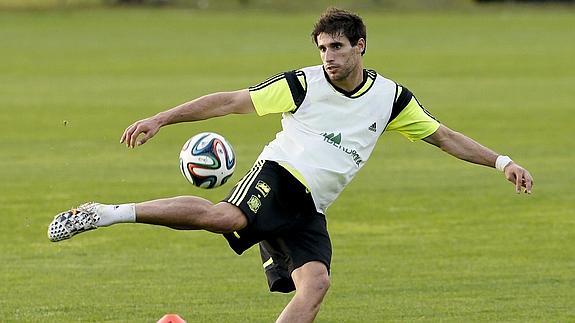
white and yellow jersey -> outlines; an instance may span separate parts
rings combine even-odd
[[[347,92],[332,85],[321,65],[279,74],[249,89],[251,98],[258,114],[282,113],[282,129],[264,149],[258,159],[275,161],[287,169],[311,191],[318,212],[324,213],[368,159],[373,150],[378,139],[384,131],[397,130],[412,141],[420,140],[434,133],[440,125],[417,101],[410,91],[403,87],[371,70],[364,70],[364,82],[352,92]]]

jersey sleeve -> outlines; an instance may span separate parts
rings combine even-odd
[[[411,92],[407,88],[397,85],[397,93],[389,124],[386,129],[386,131],[397,131],[411,141],[415,141],[420,140],[432,134],[438,129],[440,125],[439,121],[435,118],[422,106]]]
[[[257,114],[261,116],[272,113],[294,112],[304,100],[307,86],[304,73],[301,71],[290,71],[275,75],[263,82],[249,88],[249,93]]]

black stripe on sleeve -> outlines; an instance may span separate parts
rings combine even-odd
[[[254,86],[249,87],[250,92],[251,91],[255,91],[259,90],[284,78],[285,77],[284,74],[286,73],[279,73],[258,84]]]
[[[417,99],[418,98],[414,96],[414,100],[415,99],[417,103],[421,108],[424,112],[426,114],[433,119],[438,122],[441,123],[439,119],[438,119],[433,115],[422,105],[421,104]]]
[[[392,112],[388,123],[394,120],[409,103],[411,100],[413,96],[412,92],[407,89],[408,88],[402,87],[402,91],[396,99],[393,105]],[[400,86],[401,85],[396,85],[396,91],[398,91]]]
[[[301,105],[306,95],[306,91],[299,80],[297,76],[306,75],[301,71],[291,71],[283,73],[289,86],[292,97],[296,106],[296,108],[293,112]]]

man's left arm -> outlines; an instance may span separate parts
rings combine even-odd
[[[438,129],[432,134],[422,139],[423,140],[440,148],[444,151],[457,158],[473,163],[490,167],[494,167],[502,170],[509,181],[515,184],[516,192],[519,193],[524,192],[530,194],[534,183],[531,174],[525,169],[511,160],[506,156],[499,155],[490,149],[482,145],[468,137],[458,132],[454,131],[441,124]]]

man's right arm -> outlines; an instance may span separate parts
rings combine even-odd
[[[131,148],[143,144],[155,135],[161,127],[172,124],[183,122],[197,121],[232,114],[243,114],[255,112],[255,108],[253,104],[248,89],[231,92],[223,92],[207,95],[185,103],[168,110],[159,113],[151,117],[137,121],[128,127],[122,135],[120,142],[125,144]]]

